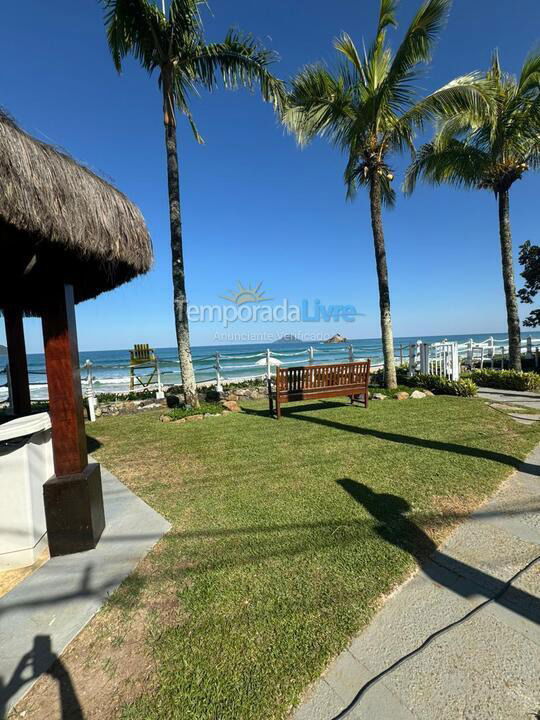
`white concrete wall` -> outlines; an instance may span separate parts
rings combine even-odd
[[[30,418],[23,418],[3,424],[0,428],[0,570],[24,567],[32,564],[45,546],[46,542],[46,530],[43,499],[43,485],[54,473],[50,424],[49,416],[44,413]],[[30,432],[30,438],[23,436]]]

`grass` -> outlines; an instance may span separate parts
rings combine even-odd
[[[110,600],[122,612],[136,612],[145,602],[155,608],[145,637],[154,661],[153,677],[140,696],[122,709],[124,719],[240,720],[275,720],[285,717],[310,682],[317,678],[328,662],[375,613],[382,599],[413,570],[420,548],[408,547],[402,528],[416,524],[410,544],[427,535],[437,542],[508,475],[540,439],[540,428],[518,424],[479,400],[439,397],[416,401],[370,403],[368,411],[337,402],[285,406],[282,421],[269,419],[263,403],[243,403],[244,412],[188,425],[162,424],[157,413],[100,419],[89,427],[94,455],[172,523],[173,528]],[[384,513],[389,503],[407,508],[408,524]]]

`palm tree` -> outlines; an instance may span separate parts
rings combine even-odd
[[[285,125],[294,132],[300,144],[304,145],[316,136],[327,136],[334,145],[349,155],[344,176],[348,198],[353,199],[358,189],[364,185],[369,191],[372,230],[378,279],[381,330],[384,360],[385,383],[388,388],[396,387],[396,380],[388,272],[382,218],[382,206],[393,207],[396,197],[392,184],[395,175],[388,162],[389,156],[409,148],[413,150],[413,130],[437,110],[474,106],[478,101],[474,75],[448,85],[418,103],[414,83],[419,74],[419,64],[429,62],[434,43],[445,21],[451,0],[426,0],[414,17],[401,44],[394,54],[389,46],[386,37],[387,27],[396,26],[395,11],[398,0],[381,0],[376,36],[369,49],[359,52],[349,35],[344,34],[333,43],[345,60],[332,72],[321,64],[305,67],[293,80],[284,117]]]
[[[501,71],[499,56],[495,53],[489,70],[480,81],[485,86],[485,96],[491,98],[472,112],[463,108],[459,113],[440,111],[438,128],[434,140],[420,148],[407,172],[405,183],[405,191],[411,193],[419,177],[433,184],[447,183],[460,187],[483,189],[493,192],[498,202],[499,231],[509,339],[509,362],[512,369],[521,370],[521,347],[520,324],[515,285],[510,217],[510,188],[530,169],[537,169],[540,165],[540,53],[534,53],[527,57],[518,79]]]
[[[150,0],[101,0],[105,8],[105,21],[109,45],[116,68],[120,72],[123,59],[131,53],[150,74],[156,72],[163,99],[163,109],[167,163],[175,322],[179,359],[186,402],[198,407],[198,400],[190,346],[183,250],[176,124],[176,109],[185,115],[198,142],[202,142],[189,108],[189,95],[200,87],[209,90],[213,90],[221,79],[225,87],[234,89],[241,85],[250,88],[259,83],[263,98],[280,111],[285,97],[283,84],[269,72],[268,65],[276,59],[275,54],[265,49],[250,36],[230,31],[222,43],[205,43],[199,8],[204,0],[171,0],[168,11],[163,0],[160,9]]]

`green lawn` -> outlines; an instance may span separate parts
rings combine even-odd
[[[262,404],[244,404],[245,412],[181,425],[159,423],[156,413],[104,419],[88,426],[95,457],[172,522],[173,530],[113,597],[112,604],[129,612],[157,597],[147,635],[158,668],[146,694],[124,709],[123,718],[198,720],[255,720],[282,718],[329,661],[372,616],[382,598],[411,571],[429,535],[438,540],[501,482],[540,438],[539,427],[519,425],[479,400],[438,397],[421,400],[371,402],[368,410],[336,402],[285,406],[282,421],[269,419]],[[406,522],[398,514],[408,508]]]

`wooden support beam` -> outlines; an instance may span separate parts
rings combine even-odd
[[[57,289],[52,289],[42,314],[42,320],[52,432],[55,471],[57,476],[81,472],[88,464],[79,363],[73,291],[73,286],[67,285]]]
[[[73,288],[69,284],[52,290],[47,299],[47,305],[42,312],[42,318],[49,396],[55,476],[44,484],[44,499],[49,548],[51,556],[73,553],[95,548],[105,525],[100,469],[98,464],[88,464],[77,342]]]
[[[31,404],[25,343],[22,310],[16,307],[8,307],[3,310],[8,351],[11,391],[12,395],[11,400],[15,415],[25,415],[31,413]]]

